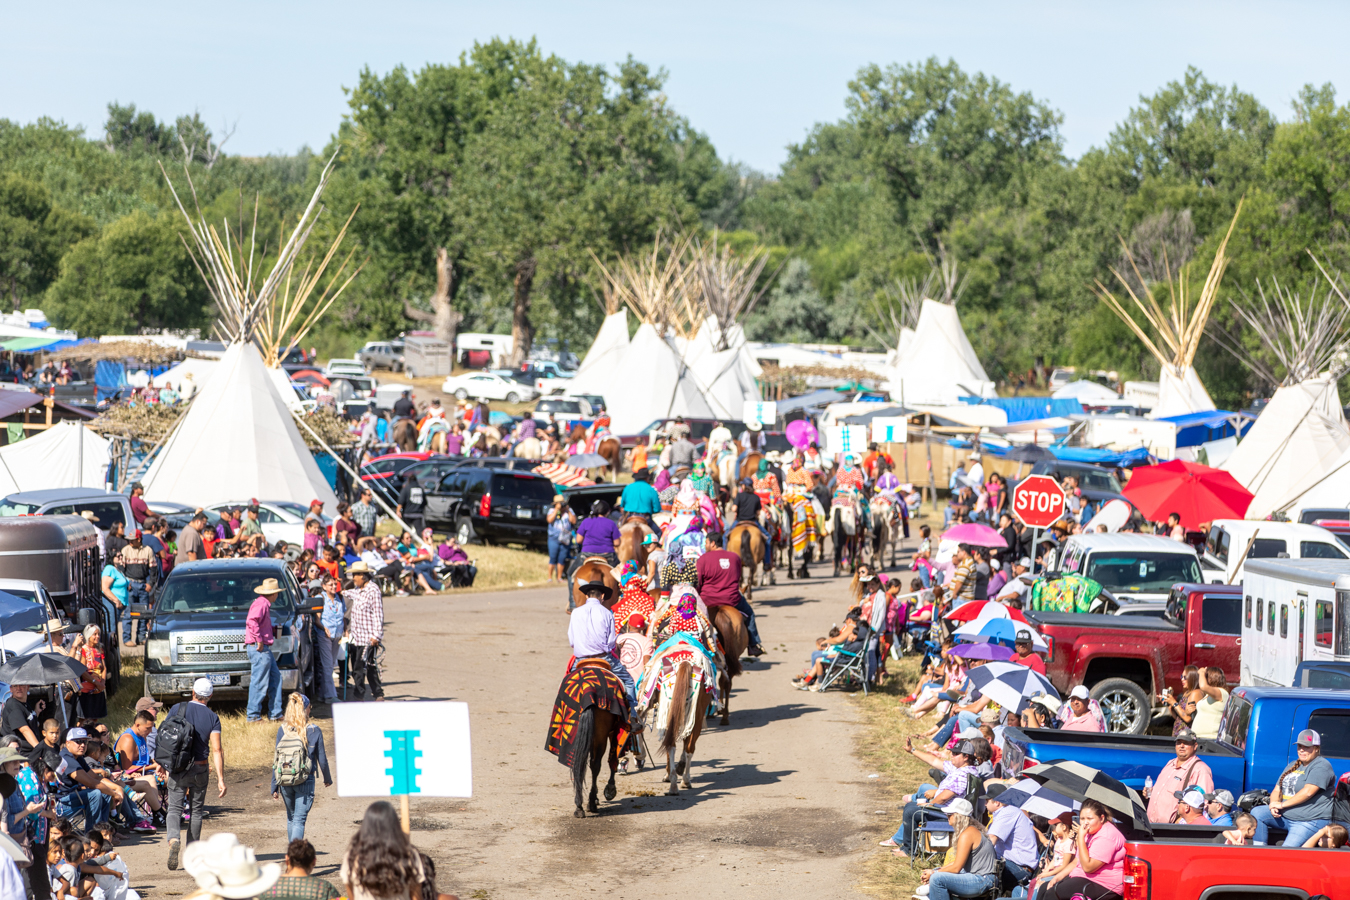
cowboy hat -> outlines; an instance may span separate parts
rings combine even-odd
[[[80,513],[80,515],[92,524],[98,525],[101,522],[91,510],[85,510]]]
[[[259,865],[253,850],[241,843],[236,835],[229,833],[218,833],[205,840],[193,842],[184,849],[182,860],[183,866],[192,876],[200,889],[208,893],[233,900],[244,900],[258,896],[272,887],[281,875],[281,865],[274,863]]]
[[[613,595],[613,589],[601,580],[591,580],[593,581],[584,582],[579,585],[580,592],[586,596],[597,596],[602,600],[607,600]]]
[[[284,589],[279,583],[276,578],[267,578],[255,589],[255,593],[261,595],[274,595],[282,593]]]
[[[363,561],[358,561],[358,562],[351,564],[347,569],[348,574],[362,574],[369,575],[371,574],[371,570],[368,564]]]
[[[757,432],[762,430],[762,424],[757,421],[747,423],[747,427],[749,431],[753,432]]]

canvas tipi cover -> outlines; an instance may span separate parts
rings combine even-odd
[[[300,431],[276,389],[258,351],[252,344],[236,343],[231,345],[142,480],[148,499],[206,505],[251,499],[292,501],[306,505],[317,497],[332,511],[338,500],[300,435]]]
[[[1246,517],[1257,520],[1288,506],[1289,502],[1303,494],[1333,470],[1350,446],[1350,435],[1343,416],[1335,383],[1323,376],[1279,389],[1222,467],[1255,496]]]
[[[612,386],[611,379],[617,365],[629,344],[627,312],[626,307],[606,316],[597,335],[569,386],[572,393],[599,394],[607,397]]]
[[[956,308],[952,305],[925,299],[922,304],[918,323],[913,336],[898,360],[889,387],[892,399],[910,404],[951,405],[958,403],[961,396],[995,397],[994,388],[962,328]]]
[[[749,353],[742,329],[735,325],[728,329],[726,336],[729,347],[725,350],[715,350],[715,337],[720,331],[717,317],[709,315],[693,340],[686,342],[676,341],[676,347],[683,347],[686,363],[693,374],[697,385],[712,408],[715,416],[723,420],[740,421],[745,401],[758,402],[761,398],[755,372],[762,374],[762,369]]]
[[[1161,368],[1158,405],[1148,414],[1152,418],[1164,418],[1217,409],[1192,366],[1179,367],[1165,364]]]
[[[105,487],[109,458],[109,441],[80,423],[64,421],[55,424],[35,436],[0,448],[0,494],[45,489],[84,487],[101,489]]]
[[[643,323],[638,329],[621,359],[605,395],[613,431],[618,434],[633,434],[656,419],[680,415],[695,418],[715,418],[714,411],[698,387],[692,373],[679,353],[647,323]]]

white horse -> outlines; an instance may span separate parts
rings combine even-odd
[[[523,459],[535,460],[542,459],[543,455],[543,443],[537,438],[533,437],[529,437],[521,440],[515,445],[514,456]]]

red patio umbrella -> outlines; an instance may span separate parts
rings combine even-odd
[[[967,622],[978,618],[990,604],[1002,610],[1006,617],[1022,623],[1027,623],[1028,621],[1022,611],[1006,607],[994,601],[970,601],[947,612],[942,618],[955,622]]]
[[[1248,491],[1226,471],[1182,460],[1173,460],[1157,465],[1135,468],[1123,494],[1149,521],[1161,522],[1174,512],[1180,515],[1182,527],[1194,531],[1202,524],[1225,518],[1243,519],[1254,495]]]

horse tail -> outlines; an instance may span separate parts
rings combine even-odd
[[[716,606],[713,624],[723,646],[728,677],[737,677],[743,673],[740,656],[748,644],[748,638],[744,630],[744,620],[739,611],[727,606]],[[730,614],[735,611],[735,620]]]
[[[741,530],[738,551],[744,571],[752,573],[756,565],[753,553],[751,533],[753,529],[744,526]]]
[[[595,706],[588,706],[580,715],[576,734],[573,744],[573,760],[570,768],[574,785],[576,805],[579,810],[583,808],[583,796],[587,770],[593,750],[595,727]]]
[[[680,662],[672,689],[667,726],[662,739],[661,750],[671,750],[684,731],[688,716],[688,696],[691,689],[691,665],[687,662]]]

